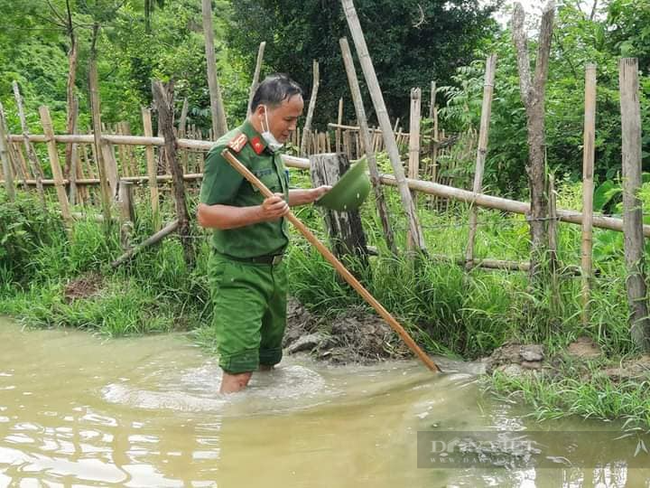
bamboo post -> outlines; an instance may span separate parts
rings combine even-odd
[[[152,91],[158,111],[165,147],[165,153],[172,177],[172,183],[176,214],[179,223],[178,232],[184,251],[185,261],[189,268],[194,265],[195,255],[193,243],[191,237],[191,231],[189,215],[187,208],[184,187],[184,176],[176,157],[178,145],[174,132],[173,119],[173,82],[164,85],[160,81],[154,80],[152,84]]]
[[[55,182],[56,190],[63,218],[67,226],[71,227],[73,223],[63,179],[62,169],[60,163],[51,119],[49,109],[45,106],[40,106],[39,111],[44,134],[47,139],[47,148],[53,175]]]
[[[259,81],[260,75],[266,43],[264,40],[260,44],[256,61],[256,65],[251,85],[249,95],[248,106],[247,112],[251,114],[251,107],[253,98],[256,91],[259,85]]]
[[[25,115],[22,98],[17,82],[13,81],[12,85],[17,107],[22,129],[22,133],[24,138],[24,145],[26,154],[36,181],[36,186],[44,211],[47,211],[44,190],[42,183],[43,175],[41,167],[33,147],[30,142],[29,137],[29,131]]]
[[[588,326],[590,319],[590,306],[591,286],[593,279],[592,248],[593,234],[593,204],[594,182],[595,140],[597,75],[595,64],[588,64],[586,68],[585,95],[585,104],[583,156],[583,209],[581,257],[582,281],[582,322],[584,326]]]
[[[153,245],[159,242],[167,236],[177,230],[179,226],[179,220],[175,220],[159,231],[138,245],[130,249],[117,259],[110,264],[114,269],[132,258],[142,250],[149,246]]]
[[[131,238],[134,227],[135,219],[135,214],[133,202],[133,185],[131,182],[121,179],[119,185],[118,199],[120,208],[120,219],[121,221],[120,232],[122,248],[127,251],[131,246]]]
[[[558,228],[557,205],[556,206],[557,196],[555,186],[555,177],[551,173],[548,177],[549,218],[548,231],[549,240],[548,245],[550,259],[549,260],[551,265],[550,269],[551,275],[551,302],[553,311],[559,311],[560,300],[559,293],[558,270],[557,262],[558,246]]]
[[[308,144],[312,134],[311,127],[314,112],[316,103],[319,86],[319,64],[315,59],[313,62],[313,81],[307,115],[303,131],[303,140],[300,149],[301,155],[306,155],[308,150]]]
[[[382,225],[387,246],[394,255],[399,254],[396,246],[390,221],[389,212],[379,178],[379,173],[376,160],[375,153],[373,152],[365,109],[363,103],[362,96],[352,55],[349,45],[346,38],[341,38],[339,41],[354,106],[357,120],[360,128],[360,135],[366,148],[366,156],[377,209]],[[339,114],[342,115],[342,100],[341,98],[340,109]],[[341,130],[337,128],[337,133]]]
[[[326,247],[290,210],[286,217],[317,250],[334,266],[336,270],[381,316],[430,370],[438,373],[440,370],[428,355],[424,353],[410,336],[396,320],[363,286]],[[270,190],[227,149],[221,153],[228,162],[267,198],[273,195]]]
[[[624,226],[625,259],[628,270],[627,283],[628,298],[631,310],[631,337],[636,346],[645,351],[650,350],[650,322],[648,318],[648,308],[646,299],[647,291],[645,277],[642,203],[638,196],[642,183],[641,169],[642,163],[641,121],[639,95],[638,60],[634,58],[622,58],[619,63],[621,116],[622,120],[622,150]]]
[[[154,223],[154,229],[157,230],[160,228],[159,201],[159,196],[156,175],[157,177],[156,165],[153,146],[149,144],[145,146],[145,151],[149,184],[151,206]],[[153,137],[153,132],[151,116],[151,109],[142,106],[141,110],[143,122],[144,133],[145,137]]]
[[[217,74],[214,41],[214,33],[212,13],[211,0],[202,0],[202,9],[203,27],[205,39],[205,49],[207,65],[207,73],[210,96],[211,106],[212,125],[214,138],[216,140],[228,131],[225,111]]]
[[[433,119],[435,109],[437,89],[435,81],[431,81],[430,103],[429,110],[429,119]]]
[[[487,153],[491,112],[496,64],[496,54],[491,54],[486,61],[482,109],[481,116],[480,129],[473,186],[473,193],[481,193],[485,162]],[[478,208],[472,204],[470,209],[469,222],[469,234],[465,257],[468,267],[472,266],[474,258],[474,247],[477,228],[477,222]]]
[[[399,191],[415,245],[418,250],[426,253],[426,246],[413,201],[407,184],[394,135],[377,77],[371,60],[360,23],[352,0],[342,0],[345,14],[354,42],[362,68],[371,96],[380,125],[394,174],[399,186]]]
[[[15,187],[12,168],[8,150],[9,142],[5,128],[4,108],[0,102],[0,158],[2,165],[4,176],[5,188],[10,202],[15,202]]]
[[[185,96],[183,103],[179,120],[178,127],[178,138],[185,138],[186,136],[187,114],[188,114],[189,106],[188,98]]]
[[[410,111],[409,134],[409,150],[408,173],[408,177],[412,179],[418,179],[420,159],[420,130],[421,108],[421,90],[418,88],[412,88],[410,96]],[[407,235],[407,248],[410,250],[415,247],[413,241],[410,230]],[[413,206],[417,205],[416,201],[417,199],[416,194],[412,191]]]
[[[69,200],[71,205],[75,205],[77,198],[77,188],[76,184],[77,174],[78,152],[77,144],[73,143],[66,146],[65,161],[66,168],[69,168],[68,174],[70,179],[69,194]],[[68,115],[68,126],[69,124],[71,134],[76,134],[77,130],[77,125],[79,105],[79,100],[77,96],[73,96],[69,107],[70,111]]]
[[[101,110],[99,93],[97,64],[95,57],[91,56],[89,71],[89,86],[91,102],[91,110],[94,141],[93,147],[95,151],[93,155],[96,163],[100,181],[100,192],[102,208],[102,212],[106,225],[110,227],[111,217],[111,199],[105,163],[101,150],[102,142],[101,119]]]
[[[342,142],[341,137],[341,131],[340,127],[343,121],[343,98],[340,98],[338,105],[338,113],[337,122],[339,127],[336,128],[335,137],[335,148],[337,153],[342,151],[341,146]]]

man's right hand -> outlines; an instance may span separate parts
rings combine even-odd
[[[289,212],[289,206],[285,200],[283,194],[279,193],[275,193],[274,195],[264,200],[261,206],[262,218],[265,221],[272,221],[281,218]]]

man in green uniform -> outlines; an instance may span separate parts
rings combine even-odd
[[[281,360],[283,338],[286,320],[287,277],[283,256],[290,239],[285,217],[291,206],[312,203],[329,190],[328,186],[305,190],[288,190],[288,174],[278,151],[296,128],[297,121],[303,110],[302,89],[286,75],[271,75],[263,81],[254,94],[249,115],[244,124],[220,138],[207,156],[197,215],[200,226],[214,230],[212,242],[214,251],[209,264],[209,273],[214,309],[214,322],[221,367],[224,371],[220,392],[225,393],[236,392],[246,387],[254,370],[269,370]],[[220,154],[226,147],[275,194],[267,199],[234,169]]]

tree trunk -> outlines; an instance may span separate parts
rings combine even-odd
[[[205,40],[205,46],[207,66],[207,73],[211,104],[212,123],[214,139],[219,138],[228,131],[226,117],[220,88],[217,74],[214,41],[214,35],[212,13],[211,0],[202,0],[203,25]]]
[[[172,177],[176,213],[179,224],[178,231],[183,246],[186,264],[190,267],[194,266],[195,254],[191,234],[189,215],[186,203],[182,169],[177,160],[177,150],[178,146],[176,137],[174,133],[173,88],[173,82],[164,84],[154,79],[152,86],[153,95],[157,108],[165,146],[165,153]]]

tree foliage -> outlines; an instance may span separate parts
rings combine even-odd
[[[619,0],[606,5],[605,15],[591,19],[573,5],[566,4],[559,9],[554,32],[546,97],[547,160],[549,169],[578,180],[582,175],[585,67],[589,63],[597,64],[598,77],[595,176],[602,181],[616,177],[621,167],[621,123],[619,95],[618,62],[623,45],[635,46],[635,55],[639,56],[642,70],[640,96],[641,100],[644,134],[644,170],[650,170],[650,78],[642,63],[650,54],[650,44],[646,44],[643,30],[627,35],[624,42],[621,32],[622,26],[612,24],[613,18],[621,19],[621,14],[611,15],[612,10],[620,12]],[[484,58],[489,52],[496,52],[498,56],[486,177],[487,184],[506,193],[517,193],[526,187],[524,168],[527,156],[525,111],[520,96],[515,52],[510,31],[504,31],[477,54],[477,58]],[[443,112],[445,123],[459,130],[469,127],[478,128],[480,117],[484,63],[477,61],[469,65],[458,69],[450,86],[440,88],[449,101]],[[535,52],[536,46],[532,42],[531,53]],[[648,0],[643,2],[650,7]]]
[[[497,26],[490,16],[496,7],[495,3],[470,0],[357,0],[355,4],[383,93],[392,117],[407,117],[410,88],[419,86],[428,94],[431,81],[447,84],[454,69],[471,61],[473,52]],[[231,31],[230,40],[246,60],[248,69],[252,73],[259,43],[266,40],[265,60],[265,74],[276,71],[289,73],[309,92],[312,82],[312,59],[320,62],[320,85],[315,119],[321,123],[332,122],[336,118],[338,99],[344,97],[347,101],[346,114],[349,121],[355,117],[338,42],[340,37],[350,36],[340,0],[239,0],[233,3],[235,28]]]

